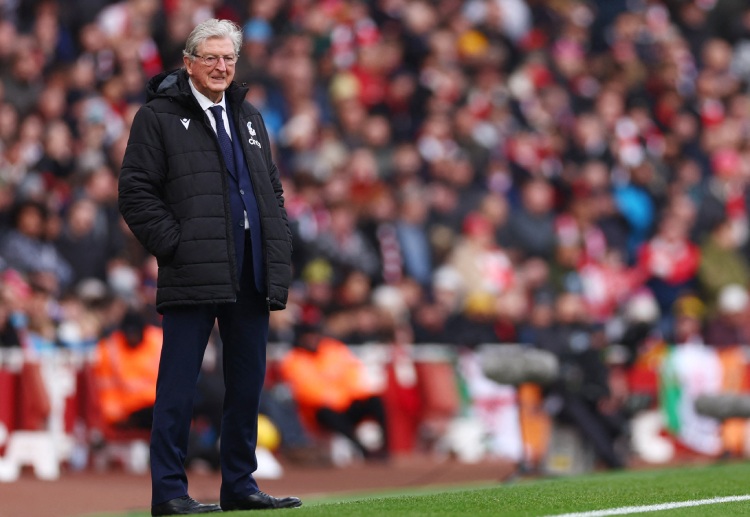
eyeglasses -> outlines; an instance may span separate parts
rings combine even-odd
[[[195,57],[200,58],[203,64],[209,67],[213,67],[217,65],[220,59],[223,59],[226,66],[232,66],[236,63],[238,59],[237,55],[218,56],[212,55],[206,55],[202,56],[197,54],[191,54]]]

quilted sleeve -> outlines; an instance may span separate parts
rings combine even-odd
[[[143,106],[137,113],[134,119],[124,157],[119,179],[119,209],[125,221],[139,242],[162,263],[171,259],[180,240],[180,225],[164,201],[163,190],[167,173],[167,161],[159,124],[155,112],[147,106]]]

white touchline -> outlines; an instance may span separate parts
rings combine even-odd
[[[564,514],[560,514],[547,517],[600,517],[641,513],[669,510],[679,508],[734,502],[746,501],[750,500],[750,495],[743,495],[741,496],[731,496],[689,501],[665,503],[651,505],[623,507],[604,510],[599,510]]]

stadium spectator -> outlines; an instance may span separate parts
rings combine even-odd
[[[673,329],[666,335],[668,343],[681,344],[705,345],[704,327],[706,315],[706,309],[705,305],[698,297],[693,294],[684,294],[676,299],[672,307],[674,322]]]
[[[17,204],[14,210],[12,218],[12,229],[0,239],[0,253],[6,262],[7,266],[27,275],[46,274],[54,284],[53,288],[58,296],[73,280],[73,272],[69,264],[60,253],[56,246],[48,240],[47,234],[49,219],[49,211],[43,204],[32,201],[24,201]]]
[[[433,271],[433,259],[426,222],[429,214],[429,205],[425,197],[425,190],[417,185],[403,188],[398,201],[398,217],[394,223],[397,240],[403,262],[404,273],[426,287],[430,284]]]
[[[748,340],[747,310],[750,304],[747,288],[742,284],[729,284],[722,288],[718,295],[715,311],[707,316],[705,331],[706,343],[711,346],[719,348],[724,348],[747,344]]]
[[[330,222],[329,227],[319,234],[312,247],[314,253],[325,258],[334,266],[334,270],[344,273],[359,270],[371,278],[376,278],[380,270],[380,261],[374,248],[357,227],[357,213],[352,205],[343,201],[330,207]]]
[[[667,214],[660,222],[658,232],[639,250],[638,266],[648,285],[655,297],[663,314],[668,313],[677,298],[685,292],[696,289],[696,277],[700,261],[700,248],[688,238],[688,228],[686,222],[673,214]]]
[[[554,208],[554,188],[544,179],[534,179],[523,185],[521,192],[521,205],[511,213],[508,224],[512,248],[518,249],[523,257],[540,257],[548,261],[552,258],[556,243]]]
[[[4,98],[15,107],[18,112],[24,117],[33,112],[44,87],[44,56],[41,50],[39,41],[32,34],[18,34],[12,47],[11,61],[8,67],[4,67],[4,73],[2,79]]]
[[[73,282],[75,283],[85,278],[91,277],[103,280],[107,279],[107,266],[114,254],[109,246],[107,228],[101,226],[97,227],[97,204],[87,198],[82,198],[71,204],[65,217],[60,235],[56,243],[62,257],[70,264],[73,271]]]
[[[447,261],[460,275],[462,284],[468,295],[488,292],[496,295],[510,289],[515,281],[515,274],[511,260],[507,252],[498,246],[495,240],[495,229],[490,220],[477,212],[472,212],[464,219],[462,236],[456,244]]]
[[[723,147],[712,152],[710,174],[699,192],[699,208],[693,233],[697,242],[701,242],[718,223],[726,221],[732,226],[732,231],[739,247],[744,249],[748,241],[747,205],[750,200],[750,192],[740,152],[731,147]]]
[[[740,248],[739,242],[730,220],[725,220],[718,222],[701,245],[700,252],[701,259],[697,276],[702,295],[711,312],[715,310],[720,292],[726,287],[733,284],[747,285],[750,280],[750,264]]]

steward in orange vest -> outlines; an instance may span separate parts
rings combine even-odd
[[[298,328],[296,345],[281,360],[280,369],[282,377],[289,386],[305,421],[325,430],[337,432],[345,436],[362,452],[365,458],[381,459],[387,457],[387,443],[384,406],[380,395],[368,382],[364,365],[344,343],[329,337],[323,337],[316,326],[305,325]],[[382,441],[379,447],[373,449],[361,443],[356,434],[356,427],[364,420],[372,420],[381,428]]]
[[[94,375],[98,390],[100,406],[104,420],[109,426],[150,429],[153,407],[155,400],[156,382],[162,343],[162,330],[155,326],[147,325],[143,316],[132,310],[125,315],[119,329],[101,340],[97,345],[97,357],[94,368]]]

